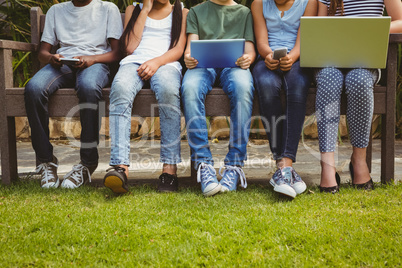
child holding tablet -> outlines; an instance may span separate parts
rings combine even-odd
[[[317,11],[317,5],[315,0],[255,0],[252,5],[252,11],[259,59],[253,71],[255,85],[259,95],[260,109],[262,120],[268,136],[270,148],[276,161],[277,169],[270,181],[276,192],[292,197],[302,193],[306,190],[306,185],[292,166],[296,159],[296,155],[305,115],[307,92],[311,83],[311,79],[309,71],[300,67],[299,57],[300,53],[300,37],[299,33],[300,17],[305,16],[315,16]],[[278,59],[272,58],[275,53],[283,47],[287,48],[288,54]],[[281,106],[280,90],[285,90],[287,103],[286,110]]]
[[[149,81],[152,90],[154,91],[159,104],[159,109],[161,133],[161,145],[160,160],[163,164],[163,168],[159,183],[158,190],[164,192],[178,191],[178,183],[176,174],[177,168],[176,164],[181,161],[180,150],[180,100],[179,93],[181,82],[181,65],[178,61],[183,53],[186,41],[185,28],[186,17],[188,10],[182,8],[182,3],[178,0],[172,6],[168,0],[145,0],[142,6],[136,3],[126,8],[125,28],[120,41],[120,49],[126,56],[120,63],[120,67],[112,84],[110,99],[110,123],[111,151],[110,168],[104,179],[104,185],[116,193],[124,193],[128,191],[127,185],[128,169],[130,162],[129,156],[130,150],[130,136],[132,104],[136,95],[142,88],[145,81]]]
[[[244,189],[247,185],[245,176],[242,167],[246,158],[246,148],[248,141],[254,89],[252,77],[249,68],[255,58],[254,41],[251,11],[246,7],[238,4],[232,0],[209,0],[190,9],[187,21],[188,44],[183,58],[188,69],[184,76],[181,90],[181,94],[187,127],[188,139],[191,150],[191,160],[195,162],[195,167],[197,171],[197,181],[201,183],[201,190],[205,196],[211,196],[219,192],[236,190],[239,179]],[[229,150],[224,161],[225,165],[221,181],[218,182],[215,169],[213,167],[213,160],[208,143],[208,133],[205,115],[205,97],[210,92],[215,81],[218,81],[230,100],[231,112]],[[191,49],[190,44],[191,40],[220,39],[242,39],[246,40],[244,53],[235,63],[240,67],[224,68],[196,68],[198,63],[191,55]]]
[[[123,28],[120,12],[116,5],[108,1],[94,0],[81,0],[79,1],[69,1],[53,5],[47,12],[38,58],[40,62],[45,65],[28,83],[25,88],[25,105],[31,130],[31,138],[36,157],[37,167],[36,171],[41,175],[41,188],[57,188],[60,184],[62,188],[75,189],[90,181],[92,174],[98,166],[98,150],[100,121],[99,117],[98,104],[102,97],[102,89],[111,83],[109,64],[119,60],[118,45]],[[80,161],[64,177],[62,182],[57,175],[58,159],[53,154],[53,147],[49,140],[49,124],[48,101],[50,96],[59,89],[65,87],[75,87],[80,105],[81,136]],[[60,45],[56,53],[52,53],[52,47]],[[76,58],[68,63],[62,60],[66,58]],[[76,60],[75,64],[70,62]]]

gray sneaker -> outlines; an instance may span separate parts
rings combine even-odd
[[[60,182],[57,174],[58,162],[57,158],[53,156],[53,160],[52,162],[40,163],[37,165],[35,172],[41,175],[41,187],[44,188],[57,188],[60,184]]]
[[[277,169],[273,176],[270,180],[270,184],[274,187],[274,191],[287,196],[294,198],[296,197],[296,191],[291,187],[292,177],[292,168],[290,167],[285,167],[281,169]]]
[[[306,184],[305,183],[301,178],[297,172],[292,168],[292,170],[291,171],[293,176],[292,177],[291,187],[294,189],[297,194],[300,194],[304,192],[307,188]]]
[[[79,187],[85,183],[90,182],[91,182],[91,175],[94,171],[96,169],[97,165],[95,165],[90,167],[86,166],[81,163],[78,164],[73,166],[72,170],[64,176],[63,181],[61,184],[62,189],[63,188],[74,189]]]

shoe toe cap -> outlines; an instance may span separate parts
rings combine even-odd
[[[306,184],[303,182],[298,182],[293,184],[293,188],[297,194],[300,194],[304,192],[307,188]]]
[[[57,188],[59,185],[59,180],[55,181],[57,182],[47,182],[41,185],[41,187],[46,189],[53,188]]]
[[[220,192],[228,192],[231,190],[229,188],[223,185],[221,185],[221,189]]]
[[[205,197],[206,196],[211,196],[219,192],[220,192],[221,188],[222,188],[220,184],[218,183],[209,183],[202,191]]]
[[[61,185],[62,188],[70,189],[74,189],[78,187],[77,186],[69,180],[63,180],[62,184]]]

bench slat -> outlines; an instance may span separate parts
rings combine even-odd
[[[78,100],[74,89],[70,88],[64,88],[59,90],[50,97],[49,104],[49,114],[53,117],[62,117],[69,115],[78,116],[78,112],[72,114],[71,110],[75,107],[77,111]],[[137,95],[134,102],[132,115],[136,116],[147,117],[158,116],[157,102],[153,91],[149,89],[142,89]],[[230,115],[230,104],[227,95],[219,88],[214,88],[207,96],[205,104],[207,116],[215,116]],[[13,116],[24,117],[26,114],[24,103],[24,88],[8,88],[6,91],[7,116]],[[385,99],[386,101],[386,88],[381,86],[377,86],[374,91],[375,97],[374,113],[383,115],[386,111]],[[311,116],[315,111],[315,88],[310,88],[307,103],[306,114]],[[103,89],[104,105],[101,104],[101,109],[107,117],[108,113],[110,87]],[[253,115],[259,115],[259,106],[257,98],[254,98]],[[343,104],[341,108],[342,115],[346,113],[345,98],[343,95]],[[152,105],[153,109],[150,108]]]

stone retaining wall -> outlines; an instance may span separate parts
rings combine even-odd
[[[71,120],[67,120],[64,118],[52,118],[49,123],[50,135],[51,139],[60,139],[73,138],[78,139],[80,136],[81,128],[79,118],[72,118]],[[148,134],[148,138],[160,138],[159,118],[134,118],[133,116],[131,128],[132,137],[141,137]],[[229,117],[221,116],[209,118],[210,129],[209,134],[210,138],[225,139],[229,137],[229,129],[230,121]],[[18,117],[16,120],[16,133],[17,139],[25,140],[30,138],[30,130],[28,122],[25,117]],[[304,133],[305,137],[314,139],[318,137],[316,120],[314,116],[307,116],[305,120]],[[262,126],[261,120],[257,119],[252,121],[252,127],[251,131],[252,135],[258,135],[258,137],[267,137]],[[100,134],[109,137],[109,118],[103,118]],[[345,116],[341,116],[340,125],[340,131],[341,137],[347,137],[347,133],[348,133]],[[186,135],[184,127],[185,125],[184,117],[182,117],[182,135]],[[376,116],[373,125],[373,129],[375,129],[379,122],[378,118]]]

